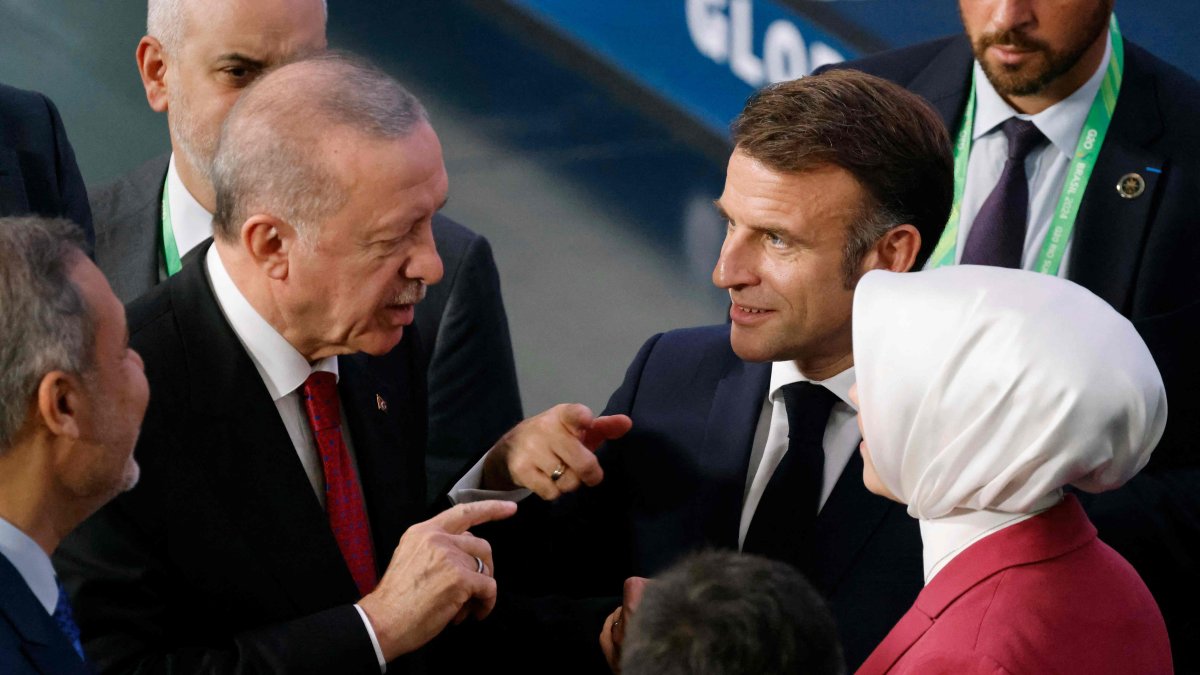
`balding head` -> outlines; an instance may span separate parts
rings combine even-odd
[[[418,100],[390,76],[364,61],[345,54],[329,53],[284,66],[264,77],[240,98],[223,126],[213,174],[217,197],[214,224],[215,235],[229,241],[236,239],[241,225],[253,213],[270,213],[303,232],[343,206],[350,186],[342,185],[328,163],[332,140],[340,133],[349,133],[371,139],[392,140],[407,137],[418,124],[427,122],[427,114]]]

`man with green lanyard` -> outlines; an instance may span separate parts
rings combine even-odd
[[[326,8],[324,0],[262,0],[251,3],[228,0],[148,0],[147,32],[136,48],[137,65],[150,107],[167,115],[172,154],[152,159],[112,183],[88,190],[97,230],[96,259],[121,301],[129,303],[181,269],[211,236],[215,196],[210,173],[222,122],[245,88],[273,67],[326,48]],[[508,325],[496,265],[487,239],[439,214],[433,224],[438,251],[445,268],[445,282],[433,287],[417,308],[414,324],[429,389],[428,495],[435,497],[523,416]]]
[[[1102,538],[1133,562],[1157,598],[1171,632],[1174,661],[1182,673],[1200,667],[1200,651],[1193,636],[1200,633],[1200,609],[1183,599],[1200,595],[1200,446],[1195,440],[1200,434],[1200,363],[1193,346],[1200,340],[1200,145],[1200,83],[1124,38],[1113,12],[1113,0],[959,0],[966,33],[869,57],[843,65],[890,79],[927,98],[941,114],[954,141],[955,193],[951,217],[927,267],[955,264],[985,264],[1022,268],[1072,279],[1102,297],[1134,322],[1153,352],[1167,386],[1170,411],[1167,430],[1147,469],[1124,489],[1085,501]]]

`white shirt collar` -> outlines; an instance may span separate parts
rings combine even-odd
[[[205,209],[188,190],[178,174],[174,155],[172,153],[168,167],[166,184],[172,227],[175,237],[178,252],[181,257],[212,235],[212,214]]]
[[[941,518],[919,521],[922,539],[925,585],[952,560],[967,548],[985,537],[1037,515],[1058,503],[1063,497],[1060,489],[1038,500],[1033,509],[1026,513],[1014,513],[991,510],[976,511],[963,509]]]
[[[224,266],[217,248],[214,244],[208,251],[205,262],[216,299],[227,320],[254,363],[273,400],[277,401],[297,390],[314,371],[326,371],[338,376],[338,364],[336,356],[327,357],[311,364],[272,326],[256,311],[235,284]]]
[[[54,570],[49,557],[31,537],[4,519],[0,517],[0,553],[12,564],[48,614],[53,614],[57,605],[59,593]]]
[[[1000,97],[987,78],[978,62],[974,63],[974,77],[976,89],[976,109],[973,133],[974,141],[992,132],[999,132],[998,126],[1013,116],[1033,122],[1059,152],[1069,157],[1074,156],[1082,129],[1096,95],[1100,88],[1111,57],[1112,49],[1111,37],[1106,43],[1105,53],[1098,68],[1082,86],[1065,99],[1034,115],[1019,113]]]
[[[780,361],[772,363],[769,391],[769,400],[774,404],[781,395],[780,390],[783,386],[796,382],[806,381],[823,386],[834,394],[843,402],[850,406],[854,410],[858,410],[849,399],[849,390],[855,382],[854,367],[849,368],[823,381],[813,381],[800,372],[794,361]]]

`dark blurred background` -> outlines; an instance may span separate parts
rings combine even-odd
[[[722,191],[727,125],[752,90],[770,80],[798,76],[823,63],[959,31],[956,1],[947,0],[330,0],[330,44],[369,56],[416,92],[427,105],[444,147],[452,191],[447,213],[491,239],[500,268],[526,410],[531,413],[567,399],[602,408],[642,341],[659,330],[723,321],[726,303],[708,279],[724,232],[709,203]],[[134,49],[145,28],[145,4],[131,0],[0,0],[0,82],[47,93],[59,107],[89,186],[112,178],[169,149],[165,119],[149,110],[134,66]],[[1198,0],[1121,1],[1116,10],[1126,36],[1194,76],[1200,73],[1200,45],[1193,36],[1200,14]]]

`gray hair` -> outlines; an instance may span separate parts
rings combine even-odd
[[[230,242],[235,239],[244,220],[257,213],[268,213],[294,226],[303,236],[312,236],[316,224],[343,208],[352,186],[342,185],[324,157],[322,139],[338,128],[347,129],[366,138],[392,140],[406,137],[420,124],[428,121],[427,113],[417,98],[386,73],[360,58],[337,52],[329,52],[284,65],[260,78],[239,98],[224,122],[213,167],[213,180],[216,196],[214,235]]]
[[[150,36],[156,38],[166,51],[170,52],[180,44],[183,38],[186,19],[184,8],[185,0],[148,0],[146,33]],[[327,0],[322,0],[322,6],[326,17],[328,17]]]
[[[21,429],[40,381],[47,373],[58,370],[80,375],[90,373],[94,360],[94,320],[81,294],[69,277],[76,256],[83,257],[84,236],[78,225],[65,220],[33,217],[0,217],[0,454],[10,448]]]
[[[647,586],[641,602],[628,625],[621,656],[621,671],[626,675],[730,675],[738,672],[760,675],[842,675],[844,666],[832,615],[819,595],[797,570],[788,564],[752,555],[725,551],[700,553],[683,560]]]

